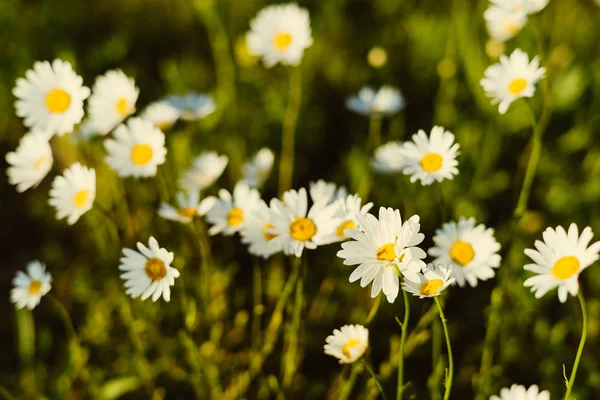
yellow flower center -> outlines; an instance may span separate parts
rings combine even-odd
[[[243,222],[243,212],[244,211],[239,208],[232,208],[229,213],[227,217],[227,219],[228,225],[233,227],[238,225]]]
[[[36,295],[40,293],[41,291],[42,284],[41,281],[37,280],[32,280],[29,285],[28,291],[30,295]]]
[[[129,109],[127,99],[124,97],[120,97],[116,104],[116,109],[119,114],[123,117],[126,117],[129,113]]]
[[[359,339],[351,339],[345,344],[342,351],[345,357],[349,358],[351,357],[350,350],[355,347],[361,344]]]
[[[171,123],[167,121],[157,122],[156,127],[163,131],[167,129],[171,126]]]
[[[50,112],[55,113],[63,113],[69,108],[71,101],[70,95],[64,90],[60,89],[53,89],[46,94],[45,101],[47,107]]]
[[[473,248],[470,244],[462,241],[456,241],[452,246],[450,250],[450,257],[457,263],[463,267],[472,261],[475,255]]]
[[[178,209],[177,211],[178,215],[183,216],[181,217],[191,218],[195,217],[197,214],[197,209],[193,207],[186,207],[188,208]]]
[[[442,280],[438,279],[432,279],[422,284],[420,290],[421,294],[426,296],[437,295],[439,291],[440,287],[442,287],[444,283]]]
[[[35,161],[33,165],[35,169],[40,169],[48,160],[48,158],[44,156],[41,156]]]
[[[396,258],[395,249],[395,244],[391,243],[390,243],[383,246],[378,249],[376,255],[378,260],[381,260],[392,261]]]
[[[73,199],[73,204],[78,208],[84,208],[87,203],[90,197],[90,192],[87,188],[82,190],[78,191],[75,195]]]
[[[288,48],[292,41],[292,37],[289,33],[283,32],[281,32],[274,35],[273,40],[273,46],[278,50],[282,51]]]
[[[131,154],[131,158],[132,162],[138,165],[144,165],[148,163],[152,159],[153,153],[152,149],[149,145],[145,144],[136,144],[133,148]]]
[[[508,34],[513,35],[514,35],[519,32],[520,28],[519,26],[512,24],[510,24],[506,26],[506,30]]]
[[[577,257],[573,256],[566,256],[561,258],[555,262],[552,268],[552,273],[557,279],[561,280],[565,280],[569,278],[575,274],[579,269],[580,263]]]
[[[311,239],[316,233],[317,229],[315,223],[311,220],[307,218],[303,217],[297,217],[290,225],[290,236],[294,239],[298,241],[307,241]]]
[[[165,277],[167,271],[165,263],[161,260],[157,258],[150,258],[146,263],[145,267],[145,271],[148,277],[153,281],[160,280]]]
[[[432,173],[437,171],[441,168],[443,159],[442,160],[442,156],[436,153],[428,153],[422,158],[420,162],[423,169],[427,172]]]
[[[354,221],[350,220],[343,222],[337,229],[336,234],[336,235],[340,237],[346,237],[344,233],[345,228],[346,229],[350,229],[355,228],[355,224]]]
[[[276,237],[277,235],[266,231],[267,229],[274,228],[274,225],[271,224],[267,222],[264,226],[263,229],[263,236],[264,236],[266,240],[270,240]]]
[[[511,81],[508,86],[508,92],[513,95],[517,96],[518,95],[524,90],[527,85],[527,81],[523,78],[516,78]]]

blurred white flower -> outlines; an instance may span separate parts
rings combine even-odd
[[[13,279],[13,288],[10,294],[11,300],[15,305],[18,310],[26,307],[30,310],[34,309],[40,302],[41,298],[49,292],[51,288],[52,279],[51,274],[46,272],[46,266],[42,263],[36,260],[27,264],[27,274],[21,271],[17,271],[16,275]]]
[[[214,197],[208,197],[200,201],[200,190],[190,190],[188,193],[184,192],[178,192],[176,196],[177,204],[178,207],[174,207],[166,203],[162,203],[158,212],[159,216],[166,219],[183,223],[191,223],[196,216],[203,216],[213,207],[216,201]]]
[[[155,102],[148,105],[141,114],[141,118],[145,119],[149,121],[163,132],[174,124],[180,116],[180,111],[165,101],[158,101],[160,102]]]
[[[179,111],[180,117],[185,120],[190,121],[201,119],[214,112],[216,108],[214,101],[211,96],[203,94],[190,92],[184,95],[172,95],[166,98],[165,100],[167,104]]]
[[[228,157],[225,155],[219,155],[215,152],[204,152],[194,159],[192,167],[185,172],[179,183],[181,187],[188,190],[197,189],[202,190],[210,186],[220,177],[228,163]]]
[[[403,162],[402,151],[402,143],[393,141],[394,142],[389,142],[376,148],[373,160],[372,160],[371,164],[375,171],[382,173],[390,173],[401,172],[405,166]]]
[[[333,331],[333,335],[327,336],[324,348],[325,354],[338,358],[340,364],[346,364],[355,362],[363,356],[367,349],[368,345],[369,331],[364,326],[356,324],[358,325],[346,325],[341,327],[340,330],[336,329]]]
[[[250,187],[261,188],[270,175],[274,161],[274,154],[269,148],[261,148],[253,158],[244,165],[243,170],[243,179]]]
[[[367,86],[362,88],[359,92],[357,96],[353,96],[347,99],[346,106],[351,110],[359,114],[367,116],[376,115],[381,117],[391,115],[405,107],[404,99],[399,90],[389,86],[382,86],[377,92],[372,88]]]
[[[539,391],[538,385],[533,385],[530,387],[528,389],[521,385],[514,384],[509,388],[505,388],[501,389],[499,397],[494,395],[490,397],[490,400],[550,400],[550,391]]]
[[[63,176],[56,176],[53,182],[50,192],[49,204],[56,208],[57,213],[55,218],[60,219],[67,217],[67,223],[70,225],[74,224],[82,215],[91,209],[95,198],[96,190],[96,177],[94,168],[88,168],[76,162],[63,172]]]
[[[332,182],[327,182],[321,179],[316,182],[310,182],[309,187],[310,197],[314,203],[321,203],[328,204],[332,203],[335,199],[337,185]]]
[[[415,282],[409,280],[405,280],[402,285],[402,289],[420,298],[437,296],[451,284],[456,280],[451,277],[451,268],[448,266],[438,265],[436,266],[430,263],[418,275],[419,280]]]
[[[271,212],[268,206],[263,200],[259,200],[255,209],[246,216],[244,226],[240,233],[242,237],[242,243],[249,245],[248,250],[251,254],[262,257],[266,259],[272,255],[281,251],[283,249],[269,241],[278,235],[268,232],[267,230],[274,227],[271,223]]]
[[[509,11],[525,11],[529,14],[537,13],[545,8],[549,2],[549,0],[491,0],[492,3],[501,8],[505,9]]]
[[[50,170],[53,164],[53,157],[46,133],[35,130],[24,135],[21,139],[15,152],[10,152],[6,154],[6,161],[10,166],[6,169],[10,185],[17,185],[17,192],[23,192],[32,187],[36,187],[44,178]]]
[[[493,39],[504,42],[518,34],[525,25],[527,21],[527,14],[522,10],[509,10],[492,4],[485,12],[484,15],[488,32]]]
[[[209,223],[213,225],[208,231],[211,236],[220,233],[229,236],[244,229],[247,216],[253,212],[258,206],[260,199],[260,195],[258,191],[249,187],[245,182],[238,182],[234,188],[233,192],[233,196],[225,189],[219,190],[219,198],[207,213],[207,219]]]

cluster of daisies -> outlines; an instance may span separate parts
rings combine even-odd
[[[528,16],[539,12],[544,9],[550,0],[491,0],[491,4],[486,10],[483,17],[486,21],[488,33],[493,39],[502,42],[506,41],[518,34],[527,22]]]

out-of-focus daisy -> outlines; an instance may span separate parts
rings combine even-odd
[[[374,158],[371,163],[371,164],[375,171],[382,173],[390,173],[401,172],[405,166],[403,162],[402,151],[402,143],[393,141],[378,147],[375,151]]]
[[[12,282],[14,287],[11,291],[11,300],[15,305],[18,310],[26,307],[30,310],[34,309],[40,302],[41,298],[50,291],[52,279],[51,274],[46,272],[46,266],[42,263],[36,260],[27,264],[27,273],[18,270]]]
[[[500,396],[496,396],[494,395],[490,397],[490,400],[550,400],[550,391],[540,391],[537,385],[533,385],[530,387],[528,389],[521,385],[514,384],[509,388],[503,388],[500,392]]]
[[[333,202],[335,198],[337,186],[335,183],[325,181],[321,179],[316,182],[310,182],[309,187],[310,197],[314,203],[320,203],[329,204]]]
[[[67,217],[67,223],[70,225],[74,224],[84,213],[91,209],[95,198],[96,188],[96,177],[94,168],[88,168],[76,162],[63,172],[63,176],[56,176],[53,182],[50,192],[49,204],[56,208],[57,213],[55,218],[60,219]]]
[[[74,141],[77,142],[88,141],[97,136],[101,135],[96,128],[89,119],[85,119],[80,125],[73,136]]]
[[[345,105],[351,110],[359,114],[367,116],[376,115],[381,117],[388,116],[397,112],[405,106],[404,99],[399,90],[389,86],[383,86],[377,91],[370,87],[364,87],[359,91],[358,95],[348,98]]]
[[[74,72],[70,63],[55,58],[51,65],[48,61],[34,63],[33,69],[26,72],[26,79],[22,78],[17,79],[13,93],[18,99],[15,104],[17,116],[24,118],[25,126],[46,132],[50,135],[55,133],[61,135],[72,132],[75,124],[79,123],[84,116],[83,102],[90,94],[90,89],[82,85],[83,79]]]
[[[216,108],[213,98],[211,96],[203,94],[190,92],[184,95],[172,95],[166,98],[166,102],[171,106],[178,110],[182,119],[189,121],[201,119],[214,112]]]
[[[522,10],[511,10],[494,5],[491,5],[484,13],[487,29],[489,34],[493,39],[504,42],[518,34],[525,25],[527,21],[527,14]]]
[[[253,55],[262,57],[265,67],[270,68],[279,63],[286,65],[298,65],[302,58],[304,50],[312,45],[313,41],[311,34],[310,18],[307,10],[293,3],[291,4],[271,5],[261,10],[251,22],[249,31],[246,38],[249,53]]]
[[[435,257],[433,264],[451,265],[452,276],[462,288],[467,281],[472,288],[477,286],[478,280],[487,280],[495,276],[494,268],[500,267],[501,258],[499,254],[500,244],[494,239],[494,230],[482,224],[477,226],[474,218],[466,219],[462,216],[458,222],[451,222],[443,224],[441,229],[436,230],[433,240],[436,246],[428,250],[429,255]]]
[[[141,115],[142,118],[152,122],[153,125],[163,131],[164,131],[173,125],[178,119],[180,115],[180,111],[165,101],[153,102],[145,108]]]
[[[422,260],[427,255],[422,249],[416,246],[423,241],[424,235],[420,232],[419,217],[415,215],[403,223],[399,211],[394,209],[381,207],[378,218],[369,213],[365,215],[357,214],[356,218],[361,229],[346,229],[345,234],[353,240],[341,244],[342,250],[338,251],[337,256],[344,259],[344,265],[359,265],[352,273],[349,278],[351,283],[360,279],[360,287],[365,287],[372,282],[371,297],[374,298],[383,290],[389,303],[394,303],[400,288],[398,272],[402,274],[406,279],[418,281],[418,274],[426,264]]]
[[[207,221],[213,225],[209,230],[209,235],[214,235],[220,233],[229,236],[244,229],[246,219],[258,206],[260,199],[260,193],[255,189],[251,189],[245,182],[238,182],[234,188],[233,196],[226,190],[222,188],[219,192],[219,198],[207,214]]]
[[[302,187],[299,191],[291,190],[284,193],[283,202],[278,199],[272,199],[270,204],[272,228],[267,229],[268,233],[276,235],[271,241],[276,247],[281,247],[286,255],[301,256],[304,248],[314,249],[319,245],[325,244],[325,239],[339,224],[339,219],[334,218],[337,208],[335,204],[328,205],[322,202],[314,203],[308,211],[308,200],[306,190]]]
[[[179,183],[182,188],[190,190],[193,189],[198,189],[202,190],[212,185],[222,174],[228,162],[228,157],[225,155],[219,155],[215,152],[204,152],[194,159],[192,167],[185,172]]]
[[[149,242],[149,247],[144,246],[141,242],[136,243],[138,251],[127,248],[122,249],[124,255],[120,260],[119,270],[126,271],[120,277],[125,280],[126,293],[133,298],[141,297],[143,301],[152,296],[152,301],[155,302],[162,296],[165,301],[169,302],[171,293],[169,288],[175,284],[175,278],[180,277],[180,272],[176,269],[170,266],[174,258],[174,254],[159,246],[158,242],[154,237],[150,237]]]
[[[372,207],[374,203],[370,202],[361,206],[361,198],[357,195],[347,195],[346,198],[336,200],[337,211],[336,212],[335,217],[340,219],[340,223],[335,230],[330,233],[324,240],[327,243],[341,242],[348,239],[345,233],[345,229],[360,229],[359,223],[357,218],[357,214],[366,214]]]
[[[269,176],[271,172],[274,161],[274,154],[269,148],[261,148],[252,159],[243,166],[243,179],[250,187],[261,188]]]
[[[525,11],[529,14],[537,13],[545,8],[549,2],[549,0],[490,0],[497,6],[503,8],[510,11]]]
[[[242,237],[242,243],[249,245],[248,250],[251,254],[259,256],[267,259],[272,255],[282,250],[281,247],[269,242],[277,235],[266,231],[274,227],[271,223],[271,213],[269,207],[263,200],[259,200],[255,209],[246,216],[244,226],[240,233]]]
[[[519,98],[526,97],[533,97],[535,90],[535,84],[543,78],[545,74],[545,68],[539,66],[539,57],[534,57],[529,63],[529,56],[520,49],[515,49],[508,58],[506,55],[500,56],[500,63],[489,66],[485,71],[485,76],[480,82],[488,97],[492,97],[492,104],[499,104],[499,110],[500,114],[505,114],[511,103]]]
[[[458,154],[459,144],[454,142],[454,135],[440,126],[434,126],[429,138],[423,130],[419,130],[418,133],[412,136],[412,140],[404,143],[401,150],[402,154],[402,163],[404,163],[403,173],[406,175],[411,175],[410,181],[413,182],[420,180],[423,185],[429,185],[436,181],[440,182],[444,179],[452,179],[454,175],[458,175],[457,162],[456,158]]]
[[[369,333],[368,329],[361,325],[345,325],[340,328],[340,330],[336,329],[333,331],[333,335],[327,336],[324,348],[325,354],[338,358],[340,364],[346,364],[355,362],[363,356],[367,349]]]
[[[187,223],[192,222],[195,217],[204,215],[214,206],[216,199],[213,197],[208,197],[200,201],[200,190],[192,190],[188,192],[178,192],[176,196],[178,208],[165,203],[162,203],[158,212],[159,216],[166,219],[183,223]]]
[[[451,268],[447,266],[428,264],[418,276],[419,280],[415,282],[408,280],[403,281],[402,289],[420,298],[437,296],[451,284],[455,279],[451,277]]]
[[[165,138],[164,133],[150,122],[140,118],[131,118],[124,124],[118,125],[113,134],[115,139],[109,139],[105,140],[104,145],[108,154],[106,158],[106,162],[111,168],[117,172],[120,177],[147,177],[156,175],[157,170],[157,166],[164,163],[167,150],[165,147]]]
[[[17,192],[23,192],[31,187],[35,187],[41,182],[51,169],[53,162],[52,152],[45,133],[38,131],[32,131],[22,137],[15,152],[10,152],[6,154],[6,161],[10,166],[6,169],[10,185],[17,185]]]
[[[599,259],[600,241],[588,246],[593,237],[593,233],[590,227],[586,227],[579,236],[577,224],[572,223],[567,231],[559,225],[556,229],[549,227],[543,233],[543,242],[538,240],[535,243],[536,250],[532,249],[525,249],[525,254],[535,262],[525,265],[525,270],[538,274],[524,281],[524,286],[532,288],[536,298],[541,298],[550,290],[558,286],[558,296],[560,301],[564,303],[569,295],[576,296],[579,290],[578,276],[583,270]]]

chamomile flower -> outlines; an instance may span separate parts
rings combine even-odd
[[[111,168],[117,172],[120,177],[147,177],[156,175],[157,170],[157,166],[164,163],[167,150],[165,147],[165,138],[164,133],[150,122],[139,118],[131,118],[124,124],[119,125],[115,130],[113,134],[115,139],[105,139],[104,146],[108,154],[106,158],[106,162]]]
[[[294,3],[290,4],[274,5],[263,8],[250,23],[250,30],[247,35],[246,40],[249,53],[253,55],[262,57],[265,67],[270,68],[279,63],[283,65],[298,65],[302,58],[304,50],[312,45],[313,41],[311,34],[310,18],[307,10]]]
[[[179,111],[180,117],[185,120],[190,121],[201,119],[209,115],[215,111],[216,106],[212,97],[204,94],[190,92],[184,95],[172,95],[166,98],[166,102],[175,109]]]
[[[15,152],[10,152],[6,154],[6,161],[10,166],[6,169],[10,185],[17,185],[17,192],[23,192],[32,187],[36,187],[41,182],[51,169],[53,162],[53,157],[46,133],[38,131],[32,131],[22,137]]]
[[[512,10],[500,7],[501,6],[492,5],[485,11],[484,15],[488,32],[492,38],[501,42],[504,42],[518,34],[525,25],[527,21],[527,13],[523,10]]]
[[[338,251],[337,256],[343,259],[345,265],[359,265],[352,273],[349,278],[350,283],[360,279],[360,287],[365,287],[372,282],[371,297],[374,298],[383,290],[389,303],[393,303],[398,295],[400,287],[398,273],[402,274],[406,279],[418,281],[418,274],[426,264],[422,260],[427,255],[421,248],[417,247],[424,239],[424,235],[420,232],[419,217],[415,215],[403,223],[399,211],[394,209],[381,207],[379,211],[379,219],[369,213],[364,215],[356,213],[356,218],[361,229],[345,229],[345,234],[353,240],[341,244],[342,250]]]
[[[490,397],[490,400],[550,400],[550,391],[540,391],[537,385],[533,385],[530,387],[528,389],[521,385],[514,384],[509,388],[503,388],[500,392],[500,396],[496,396],[494,395]]]
[[[220,177],[228,163],[228,157],[225,155],[219,155],[215,152],[204,152],[194,159],[192,168],[188,169],[178,183],[182,188],[190,190],[193,189],[198,189],[202,190],[210,186]]]
[[[361,206],[361,198],[356,194],[354,195],[348,195],[344,198],[337,199],[336,202],[337,209],[335,217],[340,219],[340,223],[335,230],[330,233],[324,240],[327,243],[341,242],[348,239],[345,233],[345,229],[360,229],[359,223],[356,216],[359,214],[365,215],[372,207],[374,203],[370,202]]]
[[[153,125],[163,131],[164,131],[173,125],[177,121],[180,116],[180,111],[165,101],[153,102],[145,108],[141,115],[142,118],[152,122]]]
[[[328,204],[333,203],[336,192],[337,187],[335,183],[325,181],[321,179],[316,182],[310,182],[309,187],[310,197],[314,203],[323,203]]]
[[[124,255],[120,260],[119,270],[126,271],[120,277],[125,280],[126,293],[133,298],[141,297],[143,301],[152,296],[152,301],[155,302],[162,296],[165,301],[169,302],[171,293],[169,288],[175,284],[175,278],[180,277],[180,272],[176,269],[170,266],[174,258],[174,254],[159,246],[158,242],[154,237],[150,237],[149,242],[149,247],[144,246],[141,242],[136,243],[138,251],[127,248],[122,249]]]
[[[15,104],[17,116],[24,118],[25,126],[46,132],[50,135],[55,133],[61,135],[72,132],[75,124],[79,123],[84,116],[83,102],[90,94],[90,89],[82,85],[83,79],[74,72],[70,63],[55,58],[51,65],[48,61],[34,63],[33,69],[26,72],[26,78],[18,78],[13,93],[18,99]]]
[[[549,0],[490,0],[497,6],[503,8],[510,11],[525,11],[529,14],[537,13],[545,8],[549,2]]]
[[[111,70],[101,76],[97,77],[88,104],[88,114],[91,124],[99,134],[105,135],[113,129],[127,117],[135,112],[135,105],[138,99],[139,91],[133,79],[128,77],[120,70]]]
[[[401,150],[402,154],[402,163],[404,163],[403,173],[406,175],[411,175],[410,181],[413,182],[420,180],[423,185],[429,185],[436,181],[440,182],[445,179],[452,179],[454,175],[458,174],[456,157],[459,153],[459,144],[454,142],[454,135],[440,126],[434,126],[429,138],[423,130],[419,130],[418,133],[412,136],[413,141],[409,141],[404,143]]]
[[[245,224],[240,233],[242,237],[242,243],[247,244],[249,253],[267,259],[272,255],[281,251],[281,247],[269,242],[277,235],[266,231],[274,227],[271,223],[271,212],[268,206],[263,200],[259,200],[256,207],[245,219]]]
[[[402,145],[400,142],[392,141],[378,147],[375,151],[374,158],[371,163],[374,170],[380,173],[390,173],[401,172],[405,166],[403,162],[402,151]]]
[[[340,330],[336,329],[333,331],[333,335],[327,336],[324,348],[325,354],[338,358],[340,364],[347,364],[355,362],[363,356],[367,349],[369,332],[363,325],[345,325],[340,328]]]
[[[325,239],[339,224],[339,219],[334,218],[337,208],[334,203],[329,205],[322,202],[314,203],[309,210],[306,190],[302,187],[299,191],[291,190],[284,193],[283,202],[278,199],[272,199],[270,204],[272,228],[267,229],[268,233],[276,235],[270,242],[279,248],[287,255],[301,256],[304,248],[313,250],[319,245],[325,244]]]
[[[405,104],[404,99],[399,90],[389,86],[383,86],[376,91],[372,88],[367,86],[362,88],[357,95],[347,99],[346,104],[347,108],[359,114],[366,116],[375,115],[381,117],[389,116],[404,108]]]
[[[588,246],[593,237],[593,233],[590,227],[586,227],[580,235],[576,224],[572,223],[567,231],[559,225],[556,229],[549,227],[543,233],[543,241],[536,240],[534,249],[525,249],[525,254],[535,262],[525,265],[524,269],[538,274],[524,281],[524,286],[530,287],[536,298],[542,298],[548,291],[558,287],[558,298],[563,304],[567,299],[568,293],[575,297],[579,290],[578,276],[583,270],[599,259],[600,241]]]
[[[234,188],[233,193],[233,197],[227,190],[221,189],[219,192],[219,198],[207,214],[207,219],[209,223],[213,225],[208,231],[210,235],[215,235],[219,233],[229,236],[244,229],[246,219],[257,207],[260,200],[260,193],[255,189],[251,189],[248,185],[243,182],[238,182]]]
[[[243,179],[250,187],[259,188],[263,186],[270,174],[274,163],[274,154],[270,149],[262,147],[252,159],[243,166]]]
[[[466,281],[470,286],[476,287],[479,280],[484,281],[496,276],[494,269],[500,266],[501,258],[499,254],[500,245],[494,237],[494,230],[482,224],[477,226],[474,218],[466,219],[462,216],[458,222],[451,222],[443,224],[441,228],[437,230],[433,239],[435,246],[428,250],[429,255],[436,258],[432,263],[451,266],[452,276],[461,287],[465,286]]]
[[[415,282],[409,280],[405,280],[402,285],[402,289],[420,298],[437,296],[451,284],[456,280],[450,276],[452,269],[448,266],[428,264],[418,276],[419,280]]]
[[[528,54],[517,48],[509,57],[505,55],[500,56],[500,63],[489,66],[485,71],[485,76],[480,82],[488,97],[492,97],[492,104],[499,104],[499,110],[500,114],[505,114],[512,102],[523,97],[533,97],[536,83],[544,77],[545,73],[545,68],[539,66],[539,57],[534,57],[530,63]]]
[[[183,223],[187,223],[192,222],[195,217],[205,215],[214,205],[217,200],[213,197],[208,197],[200,201],[200,190],[192,190],[187,193],[185,192],[178,192],[176,196],[178,208],[165,203],[162,203],[158,212],[159,216],[166,219]]]
[[[64,171],[63,176],[56,176],[52,184],[50,195],[49,204],[55,207],[57,212],[56,217],[59,220],[66,217],[68,225],[73,225],[82,215],[91,209],[95,198],[96,188],[96,177],[94,168],[88,168],[77,162]]]
[[[27,266],[27,273],[18,270],[12,282],[14,287],[11,291],[11,300],[15,305],[18,310],[26,307],[31,311],[39,304],[42,297],[49,292],[51,288],[52,278],[50,274],[46,272],[46,266],[42,263],[38,261],[32,261]]]

